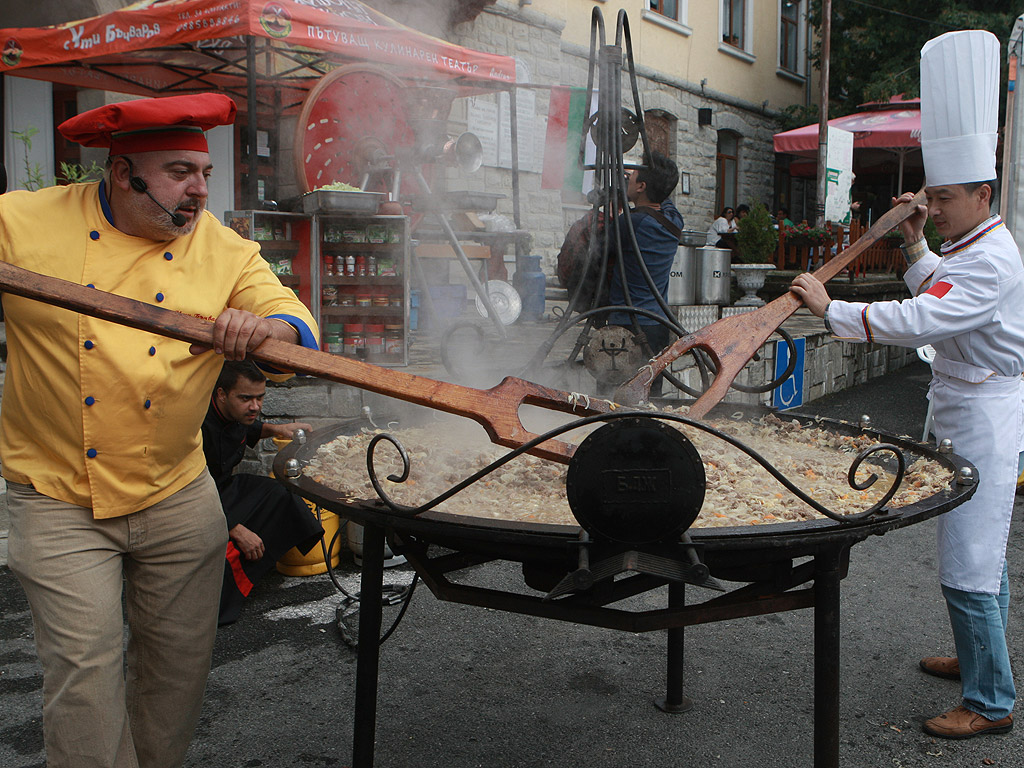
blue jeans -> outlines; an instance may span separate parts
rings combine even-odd
[[[1015,691],[1005,637],[1009,600],[1008,574],[1005,561],[999,595],[968,592],[942,586],[942,592],[946,600],[961,673],[963,704],[966,708],[991,720],[1002,719],[1012,712],[1015,700]]]

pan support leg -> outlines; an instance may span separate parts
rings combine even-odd
[[[684,627],[670,627],[667,631],[667,668],[666,693],[664,697],[657,697],[654,702],[657,707],[666,713],[681,713],[689,711],[693,706],[693,701],[683,694],[684,638]],[[668,605],[670,609],[678,609],[685,606],[685,582],[670,582],[668,589]]]
[[[363,557],[360,598],[355,700],[352,768],[372,768],[374,760],[374,751],[382,609],[383,571],[385,537],[383,527],[367,523],[363,527]]]
[[[814,768],[839,768],[840,638],[840,583],[842,576],[841,554],[842,548],[831,548],[816,555],[814,589]]]

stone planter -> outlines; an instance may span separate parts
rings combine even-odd
[[[735,306],[763,306],[766,302],[757,296],[757,291],[764,287],[767,274],[775,269],[774,264],[732,264],[732,270],[736,278],[738,287],[746,293],[735,304]]]

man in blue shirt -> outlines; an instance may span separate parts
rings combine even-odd
[[[644,275],[633,248],[624,218],[629,215],[644,264],[662,298],[667,301],[669,278],[684,223],[683,218],[669,197],[677,184],[679,177],[677,166],[671,159],[653,150],[647,167],[627,171],[626,198],[634,207],[620,218],[619,226],[625,275],[631,306],[665,316]],[[651,318],[637,315],[637,321],[655,355],[670,343],[671,335],[668,327]],[[626,304],[626,293],[622,284],[622,271],[617,264],[612,266],[610,301],[614,306]],[[632,327],[631,314],[624,312],[612,312],[609,317],[609,324]],[[661,395],[662,376],[652,383],[650,393],[653,398]]]

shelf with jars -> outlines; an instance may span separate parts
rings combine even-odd
[[[409,298],[409,238],[407,217],[332,213],[321,212],[313,215],[314,299],[319,300],[313,312],[318,317],[322,334],[322,348],[333,353],[346,355],[381,365],[403,366],[408,364]]]
[[[311,249],[310,245],[311,217],[306,214],[261,210],[240,210],[225,212],[225,223],[243,237],[259,243],[262,255],[283,285],[292,288],[303,303],[311,308],[312,289],[311,284]]]

